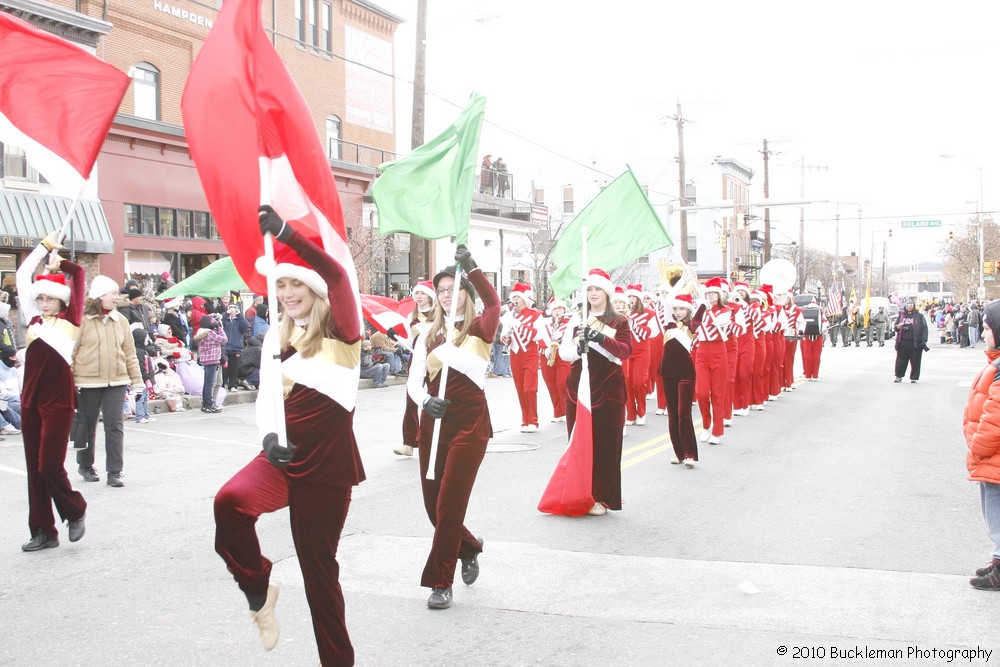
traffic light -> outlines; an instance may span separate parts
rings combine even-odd
[[[953,241],[954,239],[954,232],[951,230],[949,230],[948,235],[949,235],[948,238],[949,241]]]
[[[983,262],[983,274],[990,275],[994,274],[995,266],[997,263],[991,262],[993,261]]]
[[[995,262],[995,274],[1000,275],[1000,261],[996,261],[998,262]]]
[[[888,237],[891,241],[892,238],[893,230],[890,228],[888,231]]]

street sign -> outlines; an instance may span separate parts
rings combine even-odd
[[[979,300],[982,300],[986,298],[986,291],[985,287],[978,287],[977,290],[977,296]]]
[[[901,224],[901,228],[918,228],[941,227],[943,222],[940,220],[903,220]]]

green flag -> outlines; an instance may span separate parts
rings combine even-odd
[[[408,232],[427,239],[435,239],[454,235],[458,243],[467,243],[473,191],[475,186],[478,166],[476,158],[486,101],[481,95],[473,93],[468,104],[454,124],[433,140],[415,149],[405,157],[379,166],[382,173],[372,185],[371,191],[379,212],[379,233],[383,235],[393,232]]]
[[[583,278],[591,267],[598,267],[610,272],[614,269],[649,253],[672,244],[670,237],[630,168],[605,188],[581,211],[559,237],[549,257],[557,269],[548,277],[556,297],[567,297],[581,286]],[[582,231],[585,226],[587,230],[588,267],[581,266]]]

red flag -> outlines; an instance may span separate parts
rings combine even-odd
[[[34,27],[8,13],[0,12],[0,141],[24,148],[27,159],[48,181],[67,194],[81,191],[91,172],[122,98],[131,80],[127,75],[79,47],[46,31]]]
[[[183,119],[191,151],[215,222],[239,273],[250,289],[258,293],[266,292],[266,279],[255,268],[255,260],[264,254],[256,211],[261,203],[270,203],[283,219],[306,236],[319,240],[327,252],[345,268],[357,294],[357,275],[347,243],[347,236],[336,184],[308,107],[262,27],[259,0],[226,0],[190,72],[182,100]]]
[[[559,462],[548,484],[538,505],[538,510],[545,513],[578,516],[586,514],[595,504],[592,492],[593,458],[593,430],[589,370],[584,366],[578,387],[576,417],[567,448]]]
[[[386,333],[391,329],[400,337],[409,338],[410,334],[409,327],[409,316],[412,312],[414,307],[414,301],[411,296],[400,301],[387,297],[362,294],[361,299],[362,312],[366,320],[372,323],[379,332]]]

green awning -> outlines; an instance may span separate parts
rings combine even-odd
[[[69,198],[12,190],[0,190],[0,247],[12,248],[34,248],[47,233],[60,229],[72,203]],[[67,231],[64,243],[68,249],[72,241],[77,252],[110,254],[114,252],[114,243],[101,202],[96,200],[81,200],[74,213],[71,231]]]

